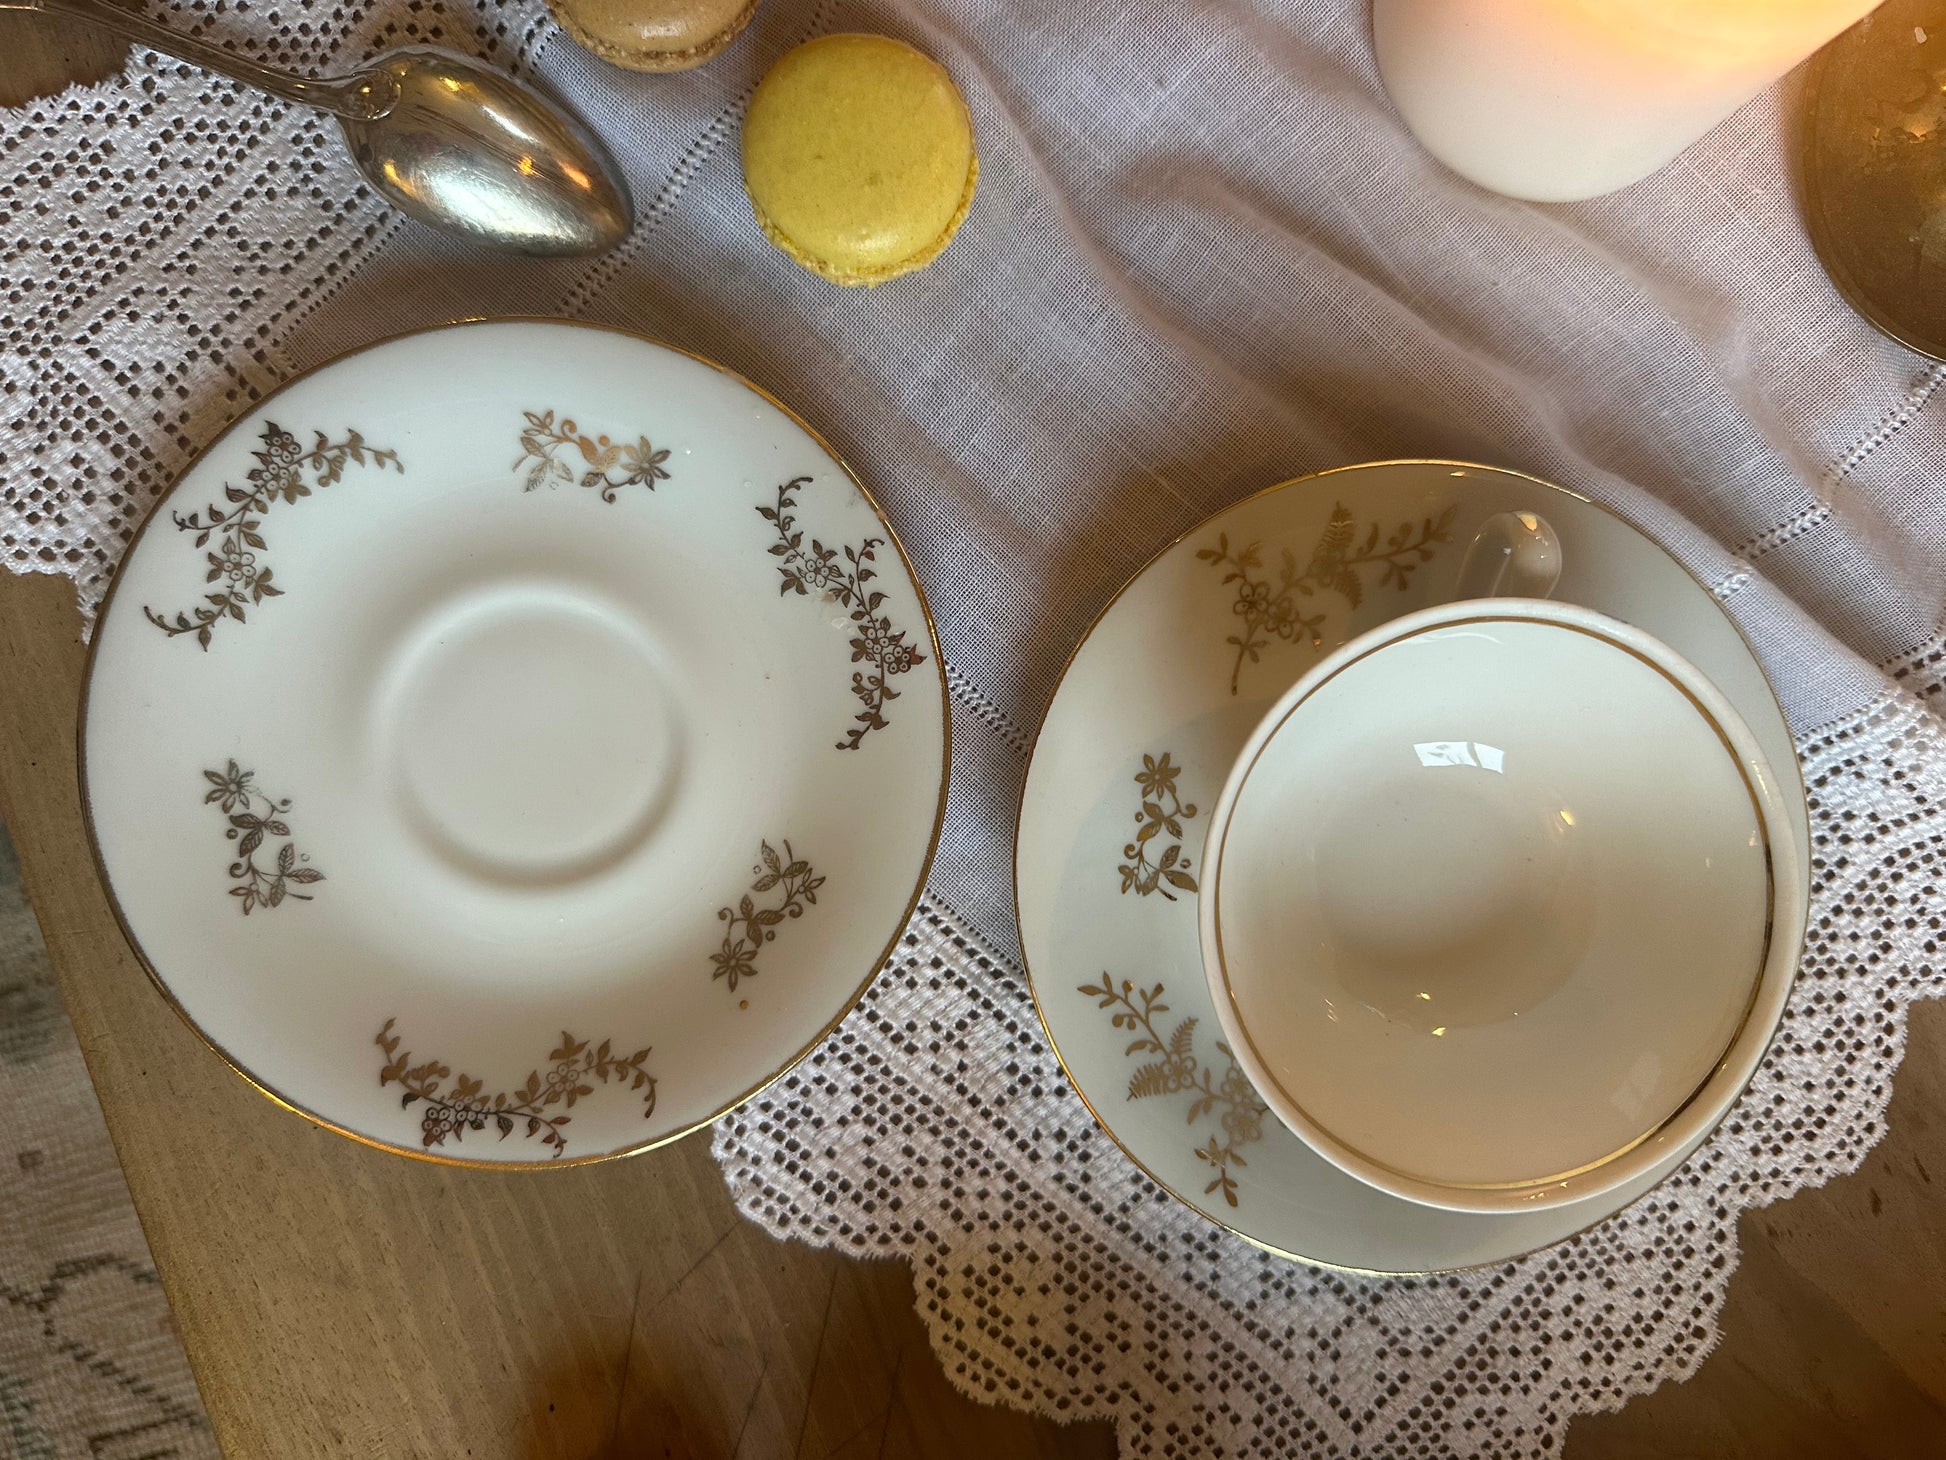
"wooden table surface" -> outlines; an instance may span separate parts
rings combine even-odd
[[[1059,1426],[967,1400],[946,1379],[914,1311],[910,1271],[902,1261],[863,1262],[776,1240],[735,1214],[702,1134],[636,1159],[537,1175],[484,1173],[407,1161],[342,1140],[272,1106],[221,1065],[153,992],[120,936],[91,866],[75,788],[75,718],[84,657],[68,582],[0,573],[0,802],[114,1140],[220,1442],[230,1457],[672,1457],[1107,1456],[1115,1447],[1106,1424]],[[1720,1346],[1695,1378],[1571,1427],[1567,1460],[1645,1457],[1946,1457],[1946,1007],[1919,1008],[1885,1139],[1855,1175],[1746,1218]],[[112,72],[122,52],[96,33],[33,15],[0,14],[0,105]]]

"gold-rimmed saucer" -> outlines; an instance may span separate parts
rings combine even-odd
[[[1490,1264],[1560,1240],[1619,1210],[1674,1170],[1704,1135],[1677,1148],[1627,1186],[1577,1205],[1515,1214],[1441,1211],[1377,1191],[1326,1162],[1270,1117],[1225,1045],[1203,975],[1195,918],[1207,817],[1236,756],[1264,713],[1322,653],[1393,617],[1452,597],[1464,546],[1487,518],[1506,511],[1541,512],[1560,536],[1567,565],[1555,597],[1628,621],[1663,640],[1708,674],[1745,719],[1783,782],[1803,848],[1809,840],[1790,732],[1749,647],[1709,592],[1653,541],[1575,493],[1517,473],[1457,462],[1397,462],[1345,468],[1273,487],[1218,514],[1163,550],[1120,591],[1075,650],[1039,735],[1024,791],[1015,849],[1021,940],[1039,1013],[1065,1069],[1103,1128],[1157,1181],[1205,1216],[1274,1251],[1326,1265],[1371,1272],[1422,1273]],[[1803,853],[1780,876],[1809,881]]]
[[[749,383],[702,360],[619,330],[535,320],[470,322],[386,340],[306,373],[235,422],[160,501],[125,558],[97,628],[80,731],[84,805],[99,864],[126,933],[161,990],[214,1049],[274,1099],[345,1135],[406,1154],[470,1164],[561,1166],[646,1149],[704,1124],[770,1083],[835,1026],[885,959],[922,888],[943,817],[947,770],[946,692],[930,616],[902,549],[870,496],[806,425]]]

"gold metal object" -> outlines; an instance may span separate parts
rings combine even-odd
[[[1803,132],[1799,174],[1807,227],[1822,264],[1846,300],[1874,327],[1921,354],[1946,361],[1946,0],[1887,0],[1884,5],[1833,42],[1813,65]]]
[[[599,254],[619,243],[632,226],[632,206],[625,180],[606,148],[579,121],[528,85],[460,53],[434,46],[408,46],[385,53],[343,78],[308,78],[269,68],[105,0],[0,0],[0,9],[33,10],[79,19],[280,98],[324,110],[336,117],[357,167],[371,186],[397,208],[420,221],[490,245],[543,256]]]

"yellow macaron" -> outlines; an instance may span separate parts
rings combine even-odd
[[[929,56],[899,41],[881,35],[844,33],[814,39],[787,53],[769,70],[749,102],[742,134],[744,178],[757,220],[770,240],[799,265],[843,286],[871,286],[924,266],[945,250],[970,208],[979,172],[972,127],[964,99],[949,73]]]
[[[699,66],[725,49],[748,26],[759,0],[548,0],[557,20],[574,40],[603,59],[631,69],[653,72],[683,70]]]

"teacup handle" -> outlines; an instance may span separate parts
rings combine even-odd
[[[1540,515],[1522,510],[1498,513],[1483,523],[1468,548],[1459,571],[1455,600],[1498,597],[1549,598],[1559,581],[1563,560],[1561,545],[1552,527]]]

